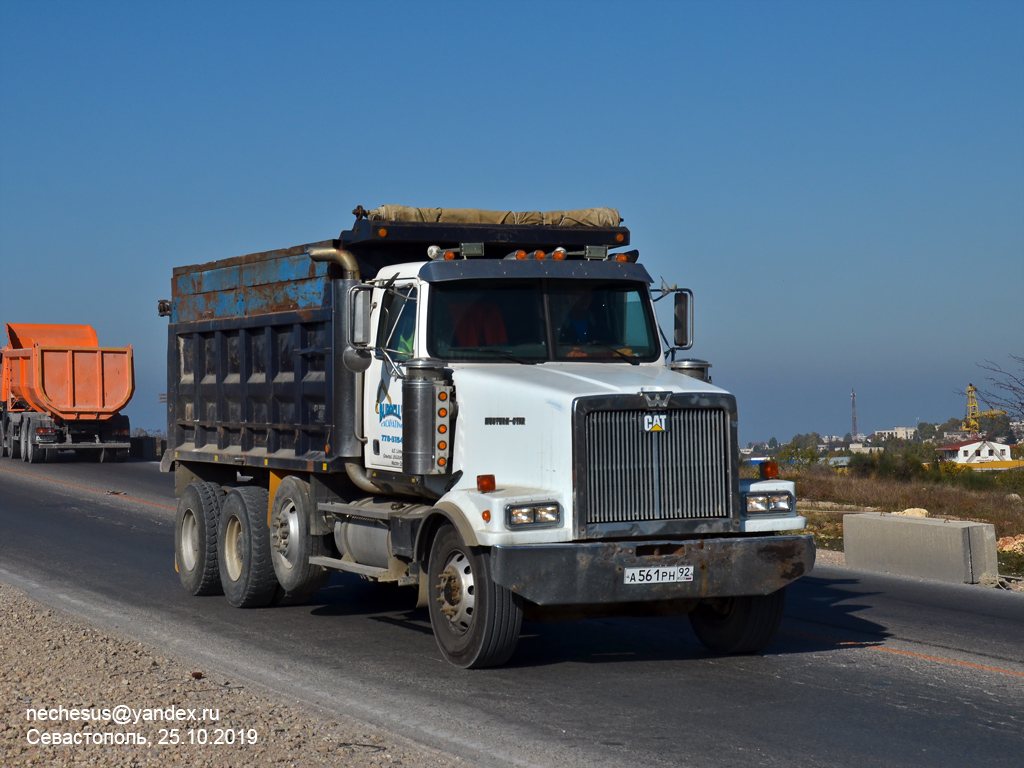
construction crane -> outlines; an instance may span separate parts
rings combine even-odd
[[[976,395],[977,389],[973,384],[969,383],[967,390],[967,414],[961,425],[961,430],[975,434],[980,433],[979,418],[1000,416],[1001,415],[1006,415],[1006,411],[995,409],[980,411],[979,409]]]

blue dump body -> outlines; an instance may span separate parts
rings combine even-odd
[[[354,436],[355,376],[341,364],[342,324],[336,321],[335,307],[354,280],[331,279],[329,264],[310,260],[308,249],[333,244],[326,241],[173,270],[168,352],[168,432],[173,459],[183,461],[223,462],[244,466],[325,472],[342,469],[343,458],[360,455],[360,445]]]

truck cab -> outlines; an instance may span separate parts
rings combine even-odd
[[[791,482],[739,480],[736,398],[710,382],[707,362],[675,359],[691,344],[693,298],[688,290],[656,290],[613,209],[561,213],[560,223],[508,223],[501,213],[386,207],[370,213],[357,209],[355,226],[335,240],[275,254],[290,266],[280,291],[295,294],[299,274],[312,283],[303,308],[238,313],[239,301],[221,303],[212,265],[176,270],[176,297],[170,302],[169,449],[164,463],[176,466],[181,497],[176,528],[177,566],[187,589],[197,594],[220,587],[239,606],[272,603],[274,591],[305,600],[333,569],[417,588],[444,658],[461,668],[503,664],[513,652],[522,620],[604,615],[688,613],[699,639],[718,653],[747,653],[767,646],[781,621],[784,587],[814,566],[810,536],[780,534],[803,528]],[[262,381],[285,376],[304,382],[277,418],[259,409]],[[668,335],[658,329],[654,301],[671,299],[676,323]],[[250,543],[263,537],[274,572],[249,574],[258,554]],[[218,423],[220,403],[233,402],[252,419]],[[271,302],[270,292],[253,277],[242,301]],[[206,391],[182,373],[202,366],[210,373]],[[286,446],[270,437],[292,422],[297,428]],[[215,361],[237,348],[237,374]],[[238,267],[272,262],[271,252],[243,258]],[[274,355],[260,351],[283,336],[293,339]]]

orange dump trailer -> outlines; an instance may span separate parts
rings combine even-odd
[[[135,387],[132,348],[100,348],[95,330],[87,325],[6,324],[8,344],[2,351],[2,368],[0,372],[0,394],[2,398],[2,454],[31,462],[44,461],[55,456],[57,451],[72,450],[99,461],[122,461],[127,458],[130,433],[129,419],[120,412],[131,399]]]

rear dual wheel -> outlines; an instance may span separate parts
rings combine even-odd
[[[181,583],[189,593],[195,596],[221,594],[222,590],[218,560],[218,533],[221,505],[224,495],[220,486],[214,483],[195,482],[187,486],[178,503],[175,526],[175,564]]]
[[[269,529],[267,523],[268,491],[255,487],[233,488],[226,497],[221,509],[218,533],[218,561],[222,588],[230,605],[239,608],[267,607],[274,599],[279,587],[272,562]]]
[[[270,537],[272,566],[281,589],[272,602],[281,605],[295,605],[307,603],[314,593],[326,584],[330,574],[323,566],[310,564],[309,558],[326,554],[323,537],[311,533],[311,521],[314,510],[308,482],[296,476],[287,476],[280,484],[276,490],[270,516],[269,533]]]

